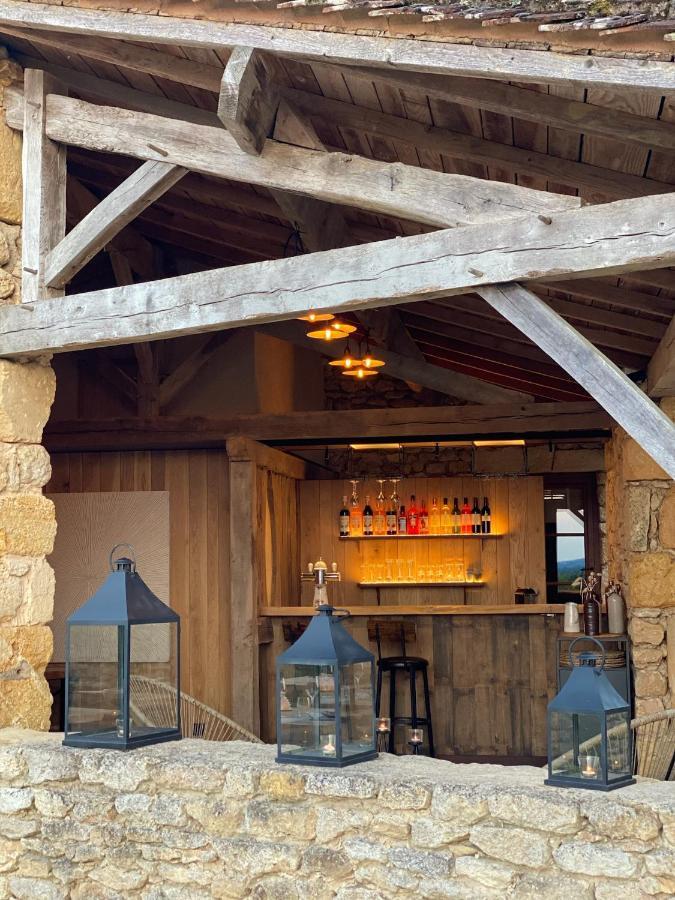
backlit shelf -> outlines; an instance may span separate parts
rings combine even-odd
[[[478,581],[464,582],[450,581],[452,582],[429,582],[397,581],[371,582],[359,582],[358,587],[363,589],[372,588],[442,588],[481,588],[487,583]]]
[[[414,535],[405,534],[393,535],[360,535],[340,536],[339,541],[374,541],[383,540],[387,541],[402,540],[427,540],[432,539],[454,540],[499,539],[503,537],[503,534],[487,533],[463,533],[461,534],[436,534]]]

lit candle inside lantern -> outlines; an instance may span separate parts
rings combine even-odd
[[[336,750],[335,743],[334,744],[335,737],[334,733],[328,736],[327,742],[323,745],[322,749],[323,755],[334,755]]]
[[[377,719],[376,729],[380,733],[388,733],[390,730],[390,719],[387,717],[382,717]]]
[[[420,745],[423,741],[423,730],[420,728],[411,728],[410,731],[409,743],[416,745]]]
[[[581,773],[581,777],[589,779],[598,777],[599,760],[597,756],[589,755],[580,757]]]

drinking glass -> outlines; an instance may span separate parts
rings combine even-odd
[[[303,718],[309,716],[312,705],[310,698],[307,694],[298,696],[296,703],[296,709],[299,716]]]
[[[396,580],[399,582],[404,582],[404,576],[403,571],[404,561],[398,557],[396,560],[396,570],[397,576]]]
[[[415,569],[414,560],[408,558],[407,563],[408,581],[413,582],[415,581]]]
[[[386,581],[390,583],[393,579],[393,560],[387,559],[385,564],[386,568]]]

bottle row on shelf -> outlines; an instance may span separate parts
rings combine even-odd
[[[339,513],[339,534],[341,538],[363,536],[436,535],[491,534],[491,509],[486,496],[481,506],[477,497],[473,497],[473,505],[469,504],[468,497],[464,497],[461,508],[455,496],[452,508],[445,497],[441,506],[434,497],[429,509],[423,498],[418,506],[416,495],[412,494],[408,507],[398,503],[398,497],[393,495],[388,503],[381,491],[373,507],[367,494],[363,508],[354,492],[349,504],[347,496],[343,496],[343,503]]]
[[[366,562],[361,565],[361,584],[430,584],[451,584],[482,583],[482,570],[478,564],[466,566],[462,559],[450,559],[433,564],[419,565],[412,559],[395,558],[377,562]]]

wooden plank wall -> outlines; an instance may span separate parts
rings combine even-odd
[[[329,563],[336,560],[343,582],[328,587],[334,602],[340,605],[373,605],[376,601],[374,589],[359,589],[363,563],[413,558],[417,567],[437,564],[450,559],[461,559],[465,566],[481,566],[485,588],[467,590],[467,602],[488,605],[513,603],[515,588],[533,587],[539,590],[541,599],[546,595],[545,570],[543,479],[539,476],[521,477],[503,477],[419,478],[401,480],[399,493],[407,508],[411,493],[416,495],[418,504],[423,497],[429,506],[433,497],[448,497],[451,505],[456,495],[461,503],[465,495],[471,504],[474,496],[488,496],[492,514],[492,531],[503,536],[500,540],[443,540],[339,541],[338,536],[338,515],[344,494],[351,494],[351,485],[344,480],[299,482],[300,524],[300,559],[302,567],[321,556]],[[464,603],[463,589],[435,588],[411,589],[381,589],[381,604]],[[359,497],[362,504],[369,493],[373,507],[379,488],[377,481],[359,484]],[[304,584],[301,595],[302,604],[312,604],[312,585]],[[386,482],[385,494],[391,494],[391,483]],[[272,605],[287,605],[272,598]]]
[[[232,668],[229,633],[230,614],[229,579],[229,503],[228,460],[224,450],[202,451],[161,451],[141,452],[61,453],[52,454],[52,477],[46,492],[76,492],[165,490],[170,492],[170,577],[171,605],[181,616],[182,642],[182,688],[188,694],[225,714],[230,713]]]

